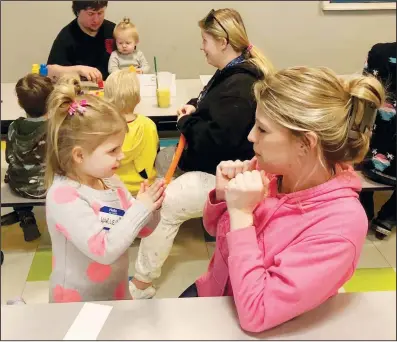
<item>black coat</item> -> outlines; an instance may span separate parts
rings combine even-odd
[[[389,105],[379,109],[377,115],[370,144],[370,151],[363,163],[363,171],[366,176],[378,182],[390,185],[396,185],[396,148],[397,144],[396,135],[396,52],[397,47],[396,42],[391,43],[383,43],[374,45],[368,54],[367,62],[364,70],[364,74],[372,75],[377,77],[385,87],[388,96],[386,101]]]
[[[217,165],[223,160],[250,160],[254,155],[252,143],[248,141],[247,137],[255,122],[256,103],[253,92],[253,85],[258,79],[263,78],[262,72],[249,62],[243,62],[216,73],[207,93],[197,105],[197,99],[193,99],[188,103],[196,106],[197,110],[191,115],[182,117],[178,122],[177,126],[180,132],[185,136],[187,144],[178,166],[185,171],[200,171],[215,174]]]

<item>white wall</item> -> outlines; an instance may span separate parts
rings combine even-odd
[[[140,47],[153,66],[153,55],[157,56],[160,69],[176,72],[178,78],[194,78],[200,74],[213,73],[213,68],[207,65],[200,49],[200,33],[197,22],[213,8],[233,7],[239,11],[244,19],[249,36],[253,44],[261,48],[278,68],[298,65],[329,66],[342,75],[361,70],[368,50],[377,42],[396,41],[396,11],[362,11],[322,12],[319,1],[289,1],[285,2],[271,1],[227,1],[204,2],[188,1],[110,1],[107,11],[107,19],[117,22],[125,16],[129,16],[139,29],[141,40]],[[20,77],[29,72],[33,63],[45,63],[52,43],[59,31],[74,18],[71,8],[71,1],[2,1],[1,9],[1,82],[14,82]]]

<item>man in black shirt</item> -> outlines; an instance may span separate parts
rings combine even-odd
[[[113,48],[113,32],[115,25],[114,23],[104,19],[108,1],[72,1],[72,8],[76,18],[60,31],[53,44],[47,61],[49,74],[55,77],[66,72],[77,72],[81,77],[85,77],[87,80],[97,82],[108,77],[108,61]]]

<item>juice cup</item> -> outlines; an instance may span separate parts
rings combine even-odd
[[[171,96],[172,74],[169,72],[158,72],[157,74],[158,88],[156,92],[157,99],[157,103],[160,108],[166,108],[170,106],[171,100]]]

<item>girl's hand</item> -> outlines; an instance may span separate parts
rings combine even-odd
[[[154,211],[160,208],[164,199],[165,195],[164,190],[165,192],[165,184],[164,180],[156,180],[150,187],[147,181],[142,182],[140,190],[137,195],[136,199],[143,203],[150,211]]]
[[[230,219],[231,230],[242,228],[244,228],[253,224],[253,212],[256,207],[264,198],[268,192],[269,179],[265,175],[263,171],[253,170],[255,171],[247,171],[243,173],[240,173],[227,184],[225,191],[225,197]]]
[[[138,193],[139,194],[137,195],[142,194],[151,186],[149,186],[149,182],[148,180],[144,180],[140,185],[140,189]]]
[[[225,188],[231,179],[235,178],[237,174],[243,173],[247,171],[251,171],[255,169],[256,161],[256,156],[252,160],[240,161],[241,160],[231,161],[224,161],[219,164],[217,168],[216,175],[216,199],[219,201],[225,200]]]

